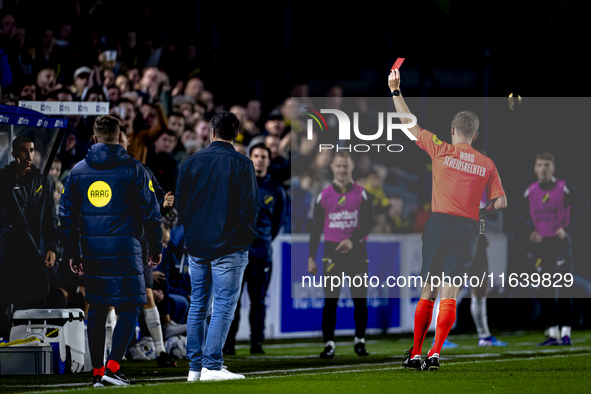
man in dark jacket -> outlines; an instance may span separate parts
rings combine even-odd
[[[260,208],[256,227],[257,238],[250,247],[249,254],[249,263],[245,271],[242,286],[246,283],[250,300],[250,314],[249,318],[251,330],[251,354],[263,354],[262,343],[264,339],[265,317],[266,313],[265,298],[271,276],[272,263],[271,258],[271,243],[279,232],[286,212],[286,195],[282,186],[271,180],[270,176],[267,171],[270,164],[270,151],[263,142],[250,148],[250,157],[253,162],[256,174],[260,200],[259,204]],[[235,354],[235,337],[238,330],[240,318],[240,300],[237,305],[234,317],[224,349],[224,354],[229,355]]]
[[[190,360],[189,381],[243,379],[243,375],[233,374],[223,367],[222,348],[228,333],[240,292],[243,274],[248,261],[248,249],[256,237],[255,227],[259,208],[259,198],[255,172],[252,162],[234,149],[232,143],[237,136],[240,124],[238,118],[232,113],[223,111],[212,117],[210,134],[212,142],[209,147],[190,156],[182,165],[176,191],[179,217],[184,226],[191,274],[192,290],[187,332],[187,354]],[[213,312],[205,341],[204,334],[206,317],[213,297]]]
[[[12,141],[12,155],[15,160],[0,170],[0,311],[0,336],[8,340],[9,329],[8,320],[3,317],[10,304],[14,304],[15,309],[30,307],[45,307],[43,300],[49,292],[49,285],[46,267],[53,267],[58,249],[57,220],[53,206],[53,191],[47,178],[32,164],[35,152],[33,140],[25,136],[19,136]],[[43,251],[45,251],[45,263],[42,259]],[[5,317],[11,316],[9,310]]]
[[[106,384],[125,385],[130,383],[119,369],[120,362],[137,325],[140,305],[147,303],[141,240],[142,232],[147,236],[150,265],[157,265],[161,257],[161,245],[160,212],[152,184],[143,165],[129,156],[119,143],[123,137],[117,118],[106,115],[98,118],[94,125],[94,144],[89,150],[85,159],[77,164],[69,173],[66,179],[60,205],[61,222],[67,245],[72,270],[83,276],[87,302],[91,305],[88,316],[88,336],[96,386]],[[113,336],[112,350],[105,370],[103,363],[105,336],[105,324],[109,308],[114,305],[120,314]]]

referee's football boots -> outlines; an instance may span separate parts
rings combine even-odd
[[[416,357],[411,358],[414,346],[413,345],[405,354],[405,358],[402,363],[402,365],[406,368],[417,370],[420,368],[421,364],[421,357],[420,355],[414,356]]]
[[[440,369],[439,358],[439,354],[435,353],[434,355],[424,360],[421,365],[420,368],[421,371],[435,371]]]

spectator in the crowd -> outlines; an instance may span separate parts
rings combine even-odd
[[[90,80],[90,75],[92,71],[89,67],[84,66],[77,69],[74,73],[73,80],[74,78],[74,84],[72,90],[75,96],[75,101],[81,101],[83,93],[86,88],[89,84]]]
[[[210,145],[210,122],[206,120],[200,120],[195,127],[196,139],[203,149]]]
[[[191,78],[187,83],[184,93],[185,96],[191,97],[196,101],[200,99],[201,95],[204,91],[204,85],[202,80],[198,78]]]
[[[176,139],[175,145],[171,153],[174,159],[180,166],[188,156],[187,152],[182,141],[182,136],[185,129],[185,117],[180,113],[176,112],[172,112],[168,118],[168,130],[174,132]]]
[[[174,112],[169,115],[168,120],[168,129],[174,132],[177,136],[177,138],[180,138],[182,134],[185,129],[185,119],[182,113]]]
[[[413,231],[414,227],[413,221],[409,218],[402,217],[403,210],[404,206],[404,200],[397,196],[392,196],[388,199],[389,203],[388,210],[387,220],[390,227],[390,233],[409,233]]]
[[[258,100],[250,100],[247,104],[246,111],[247,109],[247,115],[248,119],[252,121],[258,127],[260,127],[259,123],[258,123],[261,118],[261,102]]]
[[[147,165],[152,171],[158,180],[163,190],[166,192],[174,191],[175,179],[175,172],[177,165],[171,154],[176,145],[177,141],[176,134],[170,130],[166,130],[155,142],[153,146],[149,149],[146,160]]]
[[[294,154],[290,155],[289,145],[292,136],[289,132],[281,141],[277,135],[267,135],[264,139],[265,145],[270,149],[271,155],[271,164],[269,168],[269,174],[274,181],[285,186],[285,182],[291,177],[292,169],[295,169],[299,173],[309,170],[311,162],[314,158],[313,151],[317,144],[318,135],[314,132],[312,140],[303,137],[297,150],[294,150]],[[252,140],[254,142],[258,137]]]
[[[56,157],[53,162],[51,166],[51,168],[48,175],[51,179],[52,177],[53,182],[57,182],[60,178],[62,173],[62,163],[60,159]]]
[[[73,101],[73,94],[68,90],[64,88],[61,88],[55,92],[57,100],[60,101],[69,102]]]
[[[269,135],[276,136],[282,139],[283,135],[285,128],[285,124],[283,116],[279,110],[274,110],[269,113],[265,126],[265,130],[264,135]]]
[[[121,92],[119,88],[114,85],[108,88],[109,100],[111,106],[115,105],[121,98]]]
[[[372,170],[368,175],[363,186],[367,192],[373,196],[373,203],[375,212],[378,213],[383,212],[385,208],[389,206],[389,201],[384,191],[383,182],[382,178],[378,174],[376,170]]]
[[[103,71],[103,86],[107,88],[108,89],[115,85],[115,74],[113,70],[111,69],[106,69],[104,70]]]
[[[372,234],[390,234],[391,232],[391,228],[389,224],[388,225],[387,215],[384,213],[380,213],[375,216],[375,224],[371,231]]]
[[[187,153],[187,156],[189,156],[194,153],[195,153],[203,148],[197,139],[197,134],[192,129],[186,129],[181,138],[184,148]]]
[[[215,106],[214,101],[214,97],[211,91],[203,90],[200,95],[198,99],[203,103],[205,104],[206,114],[211,114],[214,109]]]
[[[24,82],[20,90],[18,99],[24,101],[36,101],[37,95],[37,88],[34,80],[27,78]]]
[[[11,38],[15,35],[16,31],[16,21],[15,17],[11,14],[10,13],[6,13],[0,17],[0,34],[5,35],[9,38]]]
[[[45,68],[38,72],[36,84],[37,84],[38,92],[40,97],[40,101],[42,101],[52,93],[56,87],[56,74],[54,69],[50,68]]]
[[[151,122],[146,127],[137,132],[133,131],[133,132],[128,150],[129,154],[138,160],[145,164],[149,148],[168,128],[166,117],[163,108],[158,104],[149,107],[150,111],[151,112],[155,113]]]
[[[126,75],[122,74],[115,79],[115,86],[116,86],[120,89],[121,95],[125,94],[131,90],[131,85],[129,80]]]
[[[140,76],[140,72],[138,68],[134,67],[135,68],[128,69],[126,75],[129,81],[131,86],[131,90],[134,90],[139,89]]]
[[[125,131],[129,135],[133,135],[133,123],[135,119],[136,115],[136,109],[134,103],[130,100],[126,98],[121,98],[117,103],[117,105],[114,109],[114,115],[118,116],[121,120],[121,126]]]

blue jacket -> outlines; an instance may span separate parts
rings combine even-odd
[[[272,180],[268,173],[264,178],[257,177],[257,182],[259,189],[260,200],[259,205],[260,208],[256,228],[257,234],[257,238],[253,243],[249,251],[249,257],[253,257],[265,261],[271,261],[271,243],[278,233],[285,217],[286,209],[286,195],[284,189],[277,183]]]
[[[86,159],[78,163],[69,173],[65,181],[63,194],[60,203],[60,216],[64,239],[68,240],[68,257],[73,258],[81,252],[84,272],[84,282],[87,302],[116,306],[123,304],[143,304],[147,302],[144,277],[141,238],[145,230],[150,254],[160,254],[161,248],[160,212],[152,184],[142,163],[130,157],[121,146],[100,143],[92,146],[87,153]]]
[[[254,168],[251,160],[235,150],[232,144],[215,140],[207,148],[192,155],[183,163],[177,184],[175,200],[180,220],[184,225],[187,251],[191,256],[206,258],[216,258],[248,249],[256,237],[255,227],[259,208],[259,197]]]

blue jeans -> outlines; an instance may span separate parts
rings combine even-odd
[[[187,355],[190,359],[190,371],[200,371],[202,367],[214,370],[221,370],[223,363],[222,349],[232,322],[236,306],[240,293],[244,270],[248,263],[248,250],[213,259],[189,256],[189,260],[192,292],[187,324]],[[210,313],[212,318],[206,331],[206,319]]]

